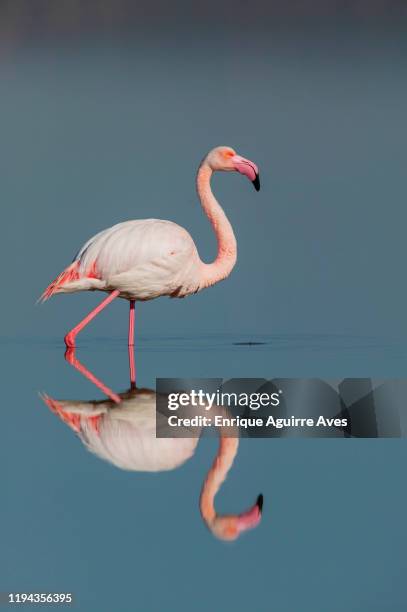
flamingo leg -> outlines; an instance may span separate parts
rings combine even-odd
[[[134,340],[135,318],[135,300],[130,300],[129,320],[128,341],[128,346],[134,346]]]
[[[130,300],[129,321],[128,344],[129,367],[130,375],[130,383],[132,389],[136,387],[136,372],[135,368],[134,347],[134,339],[135,317],[135,300]]]
[[[120,294],[120,290],[114,290],[94,309],[79,323],[69,332],[66,335],[64,339],[66,344],[67,348],[71,348],[75,347],[75,341],[77,334],[105,308],[109,304]]]
[[[66,350],[65,354],[65,358],[67,362],[71,365],[84,376],[92,383],[104,393],[109,398],[116,403],[122,402],[120,396],[115,393],[101,381],[80,362],[76,357],[74,348],[71,347]]]
[[[135,390],[136,386],[136,373],[135,364],[134,351],[134,347],[130,346],[128,348],[129,365],[130,379],[130,388]]]

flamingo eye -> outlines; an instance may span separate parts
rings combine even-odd
[[[224,155],[226,158],[230,158],[234,157],[234,153],[231,151],[226,151],[224,154]]]

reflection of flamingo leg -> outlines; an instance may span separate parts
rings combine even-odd
[[[69,332],[66,335],[64,340],[67,347],[74,347],[76,335],[98,314],[112,301],[120,294],[120,290],[114,290],[94,309],[79,323]]]
[[[104,393],[109,398],[116,403],[122,402],[120,396],[115,393],[101,381],[84,366],[76,357],[74,348],[68,348],[65,353],[65,358],[70,364],[84,376]]]

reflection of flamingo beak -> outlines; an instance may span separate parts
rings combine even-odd
[[[237,519],[237,525],[239,533],[246,530],[254,528],[260,523],[261,518],[262,514],[263,500],[263,496],[261,493],[258,497],[256,502],[252,508],[245,512],[239,515]]]

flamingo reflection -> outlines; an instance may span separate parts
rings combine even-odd
[[[88,450],[100,458],[123,470],[152,472],[172,470],[180,466],[192,457],[198,444],[199,437],[156,438],[156,419],[166,418],[156,412],[156,392],[150,389],[136,387],[135,381],[134,354],[129,352],[131,381],[130,388],[124,392],[117,394],[108,387],[84,366],[76,356],[74,350],[68,350],[65,355],[67,361],[104,393],[108,399],[90,401],[54,399],[46,394],[40,394],[46,405],[74,431]],[[263,501],[263,496],[259,495],[254,505],[247,511],[240,514],[220,515],[215,511],[215,498],[232,466],[238,450],[239,440],[236,433],[220,429],[219,446],[213,465],[208,472],[201,491],[200,502],[200,509],[203,520],[211,532],[218,538],[224,540],[234,540],[244,531],[255,527],[260,523]]]

